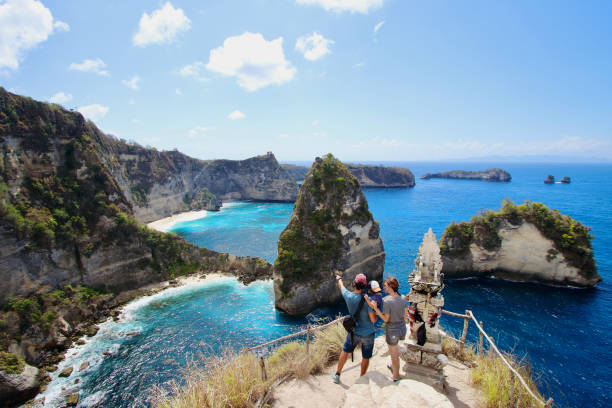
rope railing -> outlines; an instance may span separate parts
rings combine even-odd
[[[464,315],[452,312],[443,309],[441,313],[451,316],[463,319],[464,323],[463,331],[460,339],[457,339],[447,334],[445,336],[459,343],[460,350],[462,350],[466,342],[469,321],[473,320],[479,331],[479,351],[481,352],[483,348],[483,337],[486,339],[502,361],[518,379],[519,381],[527,391],[532,398],[543,407],[551,407],[554,399],[550,398],[546,401],[544,401],[537,396],[530,388],[522,377],[512,366],[503,355],[497,347],[490,336],[484,331],[482,322],[478,322],[474,314],[470,310],[466,310]]]
[[[470,310],[466,310],[465,314],[461,314],[445,310],[441,310],[443,314],[463,319],[464,321],[464,326],[461,339],[457,339],[449,335],[446,336],[459,343],[460,350],[462,350],[466,342],[469,321],[473,320],[479,330],[480,344],[480,351],[483,347],[483,337],[486,339],[502,361],[518,379],[519,381],[527,391],[531,397],[543,407],[547,408],[552,407],[553,399],[549,398],[546,402],[536,396],[519,373],[511,365],[499,350],[490,336],[486,333],[482,327],[482,322],[479,323],[474,315]],[[276,343],[288,340],[299,336],[306,335],[307,339],[306,343],[307,351],[310,341],[310,335],[315,332],[342,321],[345,317],[341,317],[323,325],[312,326],[309,322],[307,329],[281,337],[259,345],[245,349],[245,351],[251,351],[270,346]],[[264,358],[260,357],[262,368],[262,376],[266,377]]]
[[[538,396],[536,396],[519,373],[516,371],[499,350],[491,338],[484,330],[479,323],[474,315],[470,310],[466,312],[474,322],[479,331],[486,339],[502,361],[511,371],[518,379],[520,382],[532,397],[536,401],[543,407],[551,407],[554,399],[550,398],[546,401],[541,400]]]
[[[269,346],[275,343],[288,340],[289,339],[301,336],[306,334],[307,336],[315,331],[321,330],[334,324],[341,321],[345,317],[341,317],[331,322],[321,325],[313,326],[309,323],[307,329],[278,338],[263,344],[252,347],[245,349],[247,351],[251,351]]]

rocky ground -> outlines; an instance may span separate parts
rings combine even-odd
[[[471,383],[470,368],[452,359],[444,369],[447,385],[445,393],[441,393],[415,376],[409,378],[403,375],[399,383],[393,383],[387,365],[391,363],[384,337],[378,337],[375,343],[374,353],[368,371],[365,376],[359,378],[361,358],[359,350],[355,352],[355,362],[347,361],[342,373],[340,384],[334,384],[331,379],[336,369],[336,364],[329,367],[325,373],[310,377],[306,380],[292,380],[280,386],[274,393],[273,408],[308,408],[312,407],[327,408],[370,408],[378,406],[387,408],[404,407],[425,408],[429,407],[442,408],[450,407],[477,408],[484,406],[482,395]]]

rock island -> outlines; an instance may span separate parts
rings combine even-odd
[[[305,315],[317,307],[338,302],[341,297],[334,280],[334,271],[342,275],[345,285],[350,287],[357,273],[364,273],[369,279],[380,279],[383,273],[385,254],[379,232],[379,226],[370,213],[366,199],[360,188],[359,182],[339,160],[329,154],[325,158],[316,158],[301,187],[289,223],[281,235],[278,244],[278,255],[274,265],[274,280],[275,304],[277,308],[291,315]]]
[[[541,203],[530,202],[520,205],[514,205],[511,201],[505,199],[499,212],[489,211],[481,215],[474,216],[470,222],[453,223],[447,227],[440,241],[440,245],[444,265],[443,272],[447,278],[455,278],[488,276],[517,281],[534,281],[547,284],[592,287],[603,279],[598,275],[592,250],[590,228],[556,210],[551,210]]]

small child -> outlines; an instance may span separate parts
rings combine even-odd
[[[376,302],[379,310],[382,310],[383,306],[383,300],[381,290],[379,283],[375,280],[373,280],[369,282],[369,290],[372,294],[373,295],[369,296],[370,300]]]

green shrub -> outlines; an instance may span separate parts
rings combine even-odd
[[[20,374],[25,367],[25,362],[21,358],[16,355],[12,353],[4,352],[0,352],[0,370],[8,374]]]
[[[42,327],[46,329],[50,328],[53,322],[56,318],[57,317],[55,312],[51,311],[44,312],[41,317]]]
[[[37,322],[41,316],[41,312],[40,305],[37,300],[29,298],[24,299],[20,298],[14,298],[9,300],[8,305],[9,309],[18,313],[22,317],[32,323]]]

